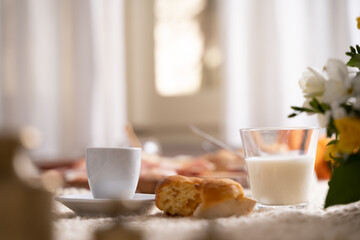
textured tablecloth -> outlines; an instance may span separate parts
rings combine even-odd
[[[57,240],[83,240],[94,239],[93,235],[95,231],[120,221],[133,229],[142,231],[145,239],[201,239],[205,236],[211,236],[211,239],[320,239],[348,240],[352,239],[356,240],[360,240],[360,202],[344,205],[334,206],[324,210],[323,204],[328,187],[326,182],[317,182],[313,184],[312,193],[309,205],[305,208],[301,209],[278,208],[274,209],[255,209],[250,215],[246,216],[223,218],[212,220],[207,220],[190,217],[168,217],[161,212],[155,207],[146,215],[111,218],[101,218],[81,217],[77,216],[70,210],[59,203],[54,202],[54,238]],[[87,191],[78,189],[65,189],[57,194],[83,193]]]

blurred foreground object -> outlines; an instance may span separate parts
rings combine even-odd
[[[121,222],[118,223],[106,229],[98,230],[95,234],[95,239],[98,240],[119,240],[123,239],[130,240],[139,240],[143,239],[142,232],[138,231],[140,230],[135,230],[128,227]]]
[[[16,173],[19,178],[28,184],[38,187],[41,186],[46,190],[50,192],[54,192],[58,189],[65,187],[65,180],[61,172],[55,169],[47,169],[43,171],[39,167],[35,165],[33,160],[29,155],[29,151],[35,150],[41,145],[42,139],[42,134],[38,129],[33,126],[28,125],[21,128],[19,133],[19,137],[20,143],[23,147],[23,150],[18,152],[15,157],[13,166]]]
[[[18,178],[13,168],[13,160],[20,146],[20,139],[16,134],[0,134],[0,211],[1,215],[0,222],[0,239],[23,240],[46,240],[51,239],[51,195],[47,192],[41,189],[31,187]]]
[[[41,145],[42,140],[42,136],[40,132],[37,128],[34,127],[29,125],[22,128],[20,132],[20,139],[21,143],[25,148],[30,149],[34,149]]]

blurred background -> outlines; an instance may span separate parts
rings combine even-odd
[[[298,82],[307,66],[322,69],[328,58],[338,58],[347,62],[345,54],[349,46],[360,42],[360,33],[356,28],[356,17],[360,15],[360,1],[352,0],[171,0],[1,0],[0,11],[0,125],[2,130],[26,128],[38,137],[38,145],[31,155],[35,161],[61,161],[82,158],[86,146],[125,146],[130,145],[125,126],[130,123],[141,142],[154,142],[163,155],[200,154],[206,149],[201,138],[190,131],[189,124],[193,124],[209,134],[237,147],[241,145],[239,129],[246,127],[285,126],[317,126],[317,119],[305,115],[292,119],[287,119],[291,105],[301,105],[304,101]]]

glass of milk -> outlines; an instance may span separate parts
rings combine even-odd
[[[250,183],[253,198],[257,201],[260,206],[293,206],[297,207],[306,206],[309,199],[311,184],[314,174],[314,166],[318,139],[319,129],[317,128],[305,127],[307,128],[255,128],[241,129],[240,133],[243,145]]]

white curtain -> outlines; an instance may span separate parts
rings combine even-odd
[[[124,55],[123,0],[34,0],[30,1],[22,0],[1,0],[1,36],[0,49],[1,53],[0,94],[0,127],[5,128],[19,128],[26,125],[34,126],[40,130],[43,139],[41,144],[34,154],[38,160],[51,159],[69,159],[84,156],[84,147],[92,145],[122,145],[125,141],[124,127],[126,122]]]
[[[291,113],[290,105],[302,106],[304,100],[298,82],[307,66],[322,69],[328,58],[337,58],[345,61],[349,60],[345,53],[351,45],[360,44],[360,32],[356,27],[356,17],[360,15],[360,1],[356,0],[226,0],[221,7],[221,20],[223,43],[225,50],[224,76],[225,80],[224,93],[225,97],[224,110],[225,121],[224,125],[226,142],[238,145],[241,143],[238,129],[246,127],[293,126],[302,126],[317,125],[317,118],[304,115],[288,120],[287,115]]]

